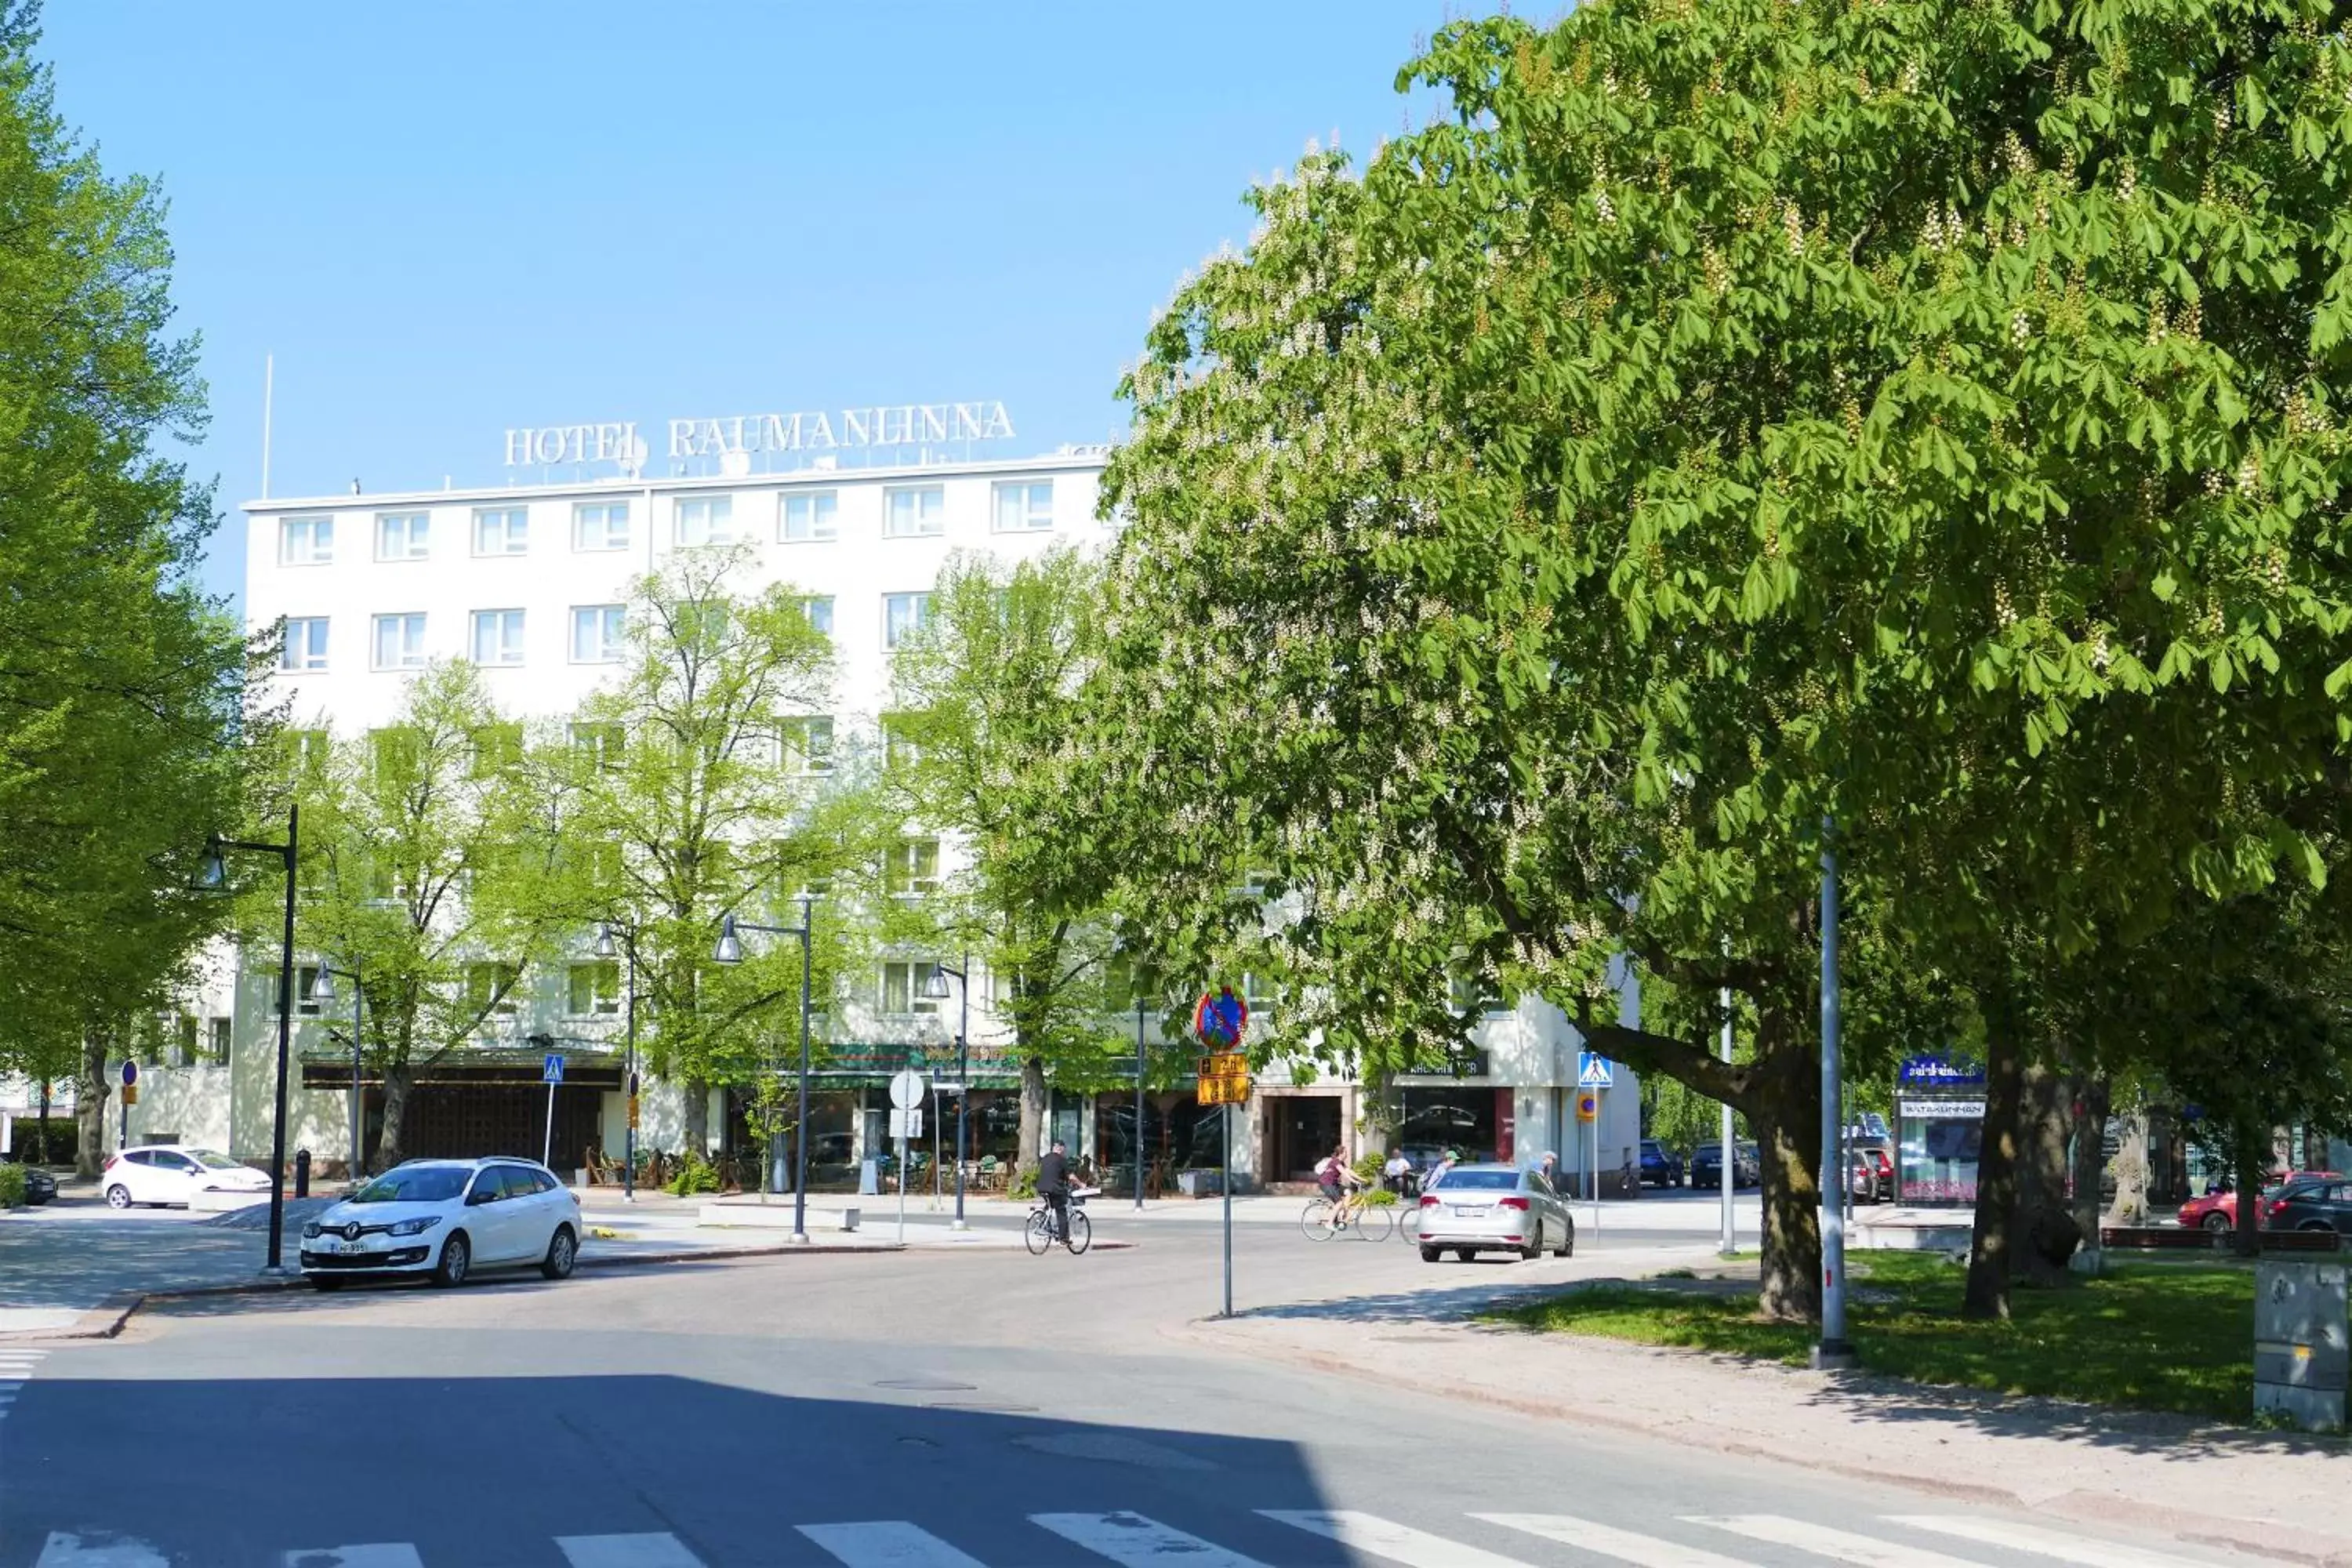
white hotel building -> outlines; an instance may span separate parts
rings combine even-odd
[[[491,487],[248,501],[245,613],[255,628],[287,622],[279,680],[295,724],[352,735],[394,721],[413,673],[430,660],[466,657],[482,668],[495,701],[516,719],[566,714],[612,674],[628,586],[677,550],[725,543],[749,547],[758,574],[744,588],[786,580],[816,602],[837,647],[836,736],[872,730],[887,706],[893,641],[925,612],[927,595],[950,552],[1029,557],[1055,545],[1098,546],[1108,535],[1096,506],[1108,448],[1071,448],[1023,459],[973,455],[1012,434],[1001,405],[972,404],[671,423],[666,458],[648,466],[633,425],[583,426],[508,433],[509,482]],[[549,1047],[568,1057],[555,1112],[555,1162],[572,1164],[590,1143],[617,1152],[625,1120],[619,1001],[583,933],[580,949],[528,977],[514,1012],[417,1082],[404,1131],[411,1153],[537,1152],[547,1105],[539,1063]],[[270,1142],[278,956],[274,947],[218,966],[222,980],[191,1001],[128,1115],[131,1142],[181,1137],[265,1161]],[[1580,1165],[1573,1108],[1576,1033],[1555,1009],[1530,999],[1489,1015],[1461,1076],[1406,1080],[1407,1141],[1466,1145],[1475,1156],[1554,1148]],[[898,1043],[841,1048],[824,1075],[811,1135],[820,1166],[880,1142],[887,1077],[921,1051],[934,1069],[951,1061],[939,1005],[920,1000],[920,962],[877,975],[862,1037]],[[349,983],[325,1005],[308,1000],[318,955],[300,954],[288,1146],[340,1169],[350,1149]],[[1235,1129],[1234,1167],[1263,1180],[1290,1180],[1357,1125],[1361,1107],[1353,1083],[1290,1084],[1277,1063]],[[1002,1037],[981,1005],[992,988],[974,976],[973,1152],[1011,1153],[1015,1076],[987,1045]],[[1098,1157],[1125,1162],[1132,1095],[1056,1096],[1053,1129]],[[1152,1094],[1147,1147],[1178,1165],[1215,1163],[1214,1136],[1185,1090]],[[1623,1069],[1601,1109],[1601,1169],[1618,1172],[1638,1141],[1638,1111]],[[640,1144],[675,1148],[682,1121],[675,1086],[648,1085]],[[723,1091],[713,1091],[712,1141],[730,1141],[734,1121]],[[382,1100],[372,1071],[362,1089],[371,1143]]]

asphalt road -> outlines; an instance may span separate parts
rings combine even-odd
[[[2029,1519],[1712,1455],[1221,1355],[1184,1337],[1184,1323],[1217,1307],[1218,1233],[1189,1226],[1126,1227],[1142,1245],[1079,1258],[994,1251],[758,1259],[469,1287],[203,1299],[142,1314],[117,1342],[0,1349],[0,1384],[22,1384],[0,1412],[0,1568],[131,1568],[293,1563],[307,1568],[736,1568],[849,1563],[862,1568],[1390,1563],[1444,1568],[1622,1562],[1718,1568],[1727,1563],[2040,1564],[2068,1561],[2135,1568],[2213,1560],[2078,1538],[2072,1558],[2044,1552]],[[1237,1304],[1245,1310],[1337,1313],[1360,1322],[1366,1363],[1381,1363],[1383,1324],[1561,1278],[1570,1264],[1424,1265],[1402,1244],[1318,1243],[1263,1226],[1236,1234]],[[1583,1244],[1654,1264],[1660,1244],[1626,1232]],[[1097,1237],[1123,1234],[1115,1211],[1103,1211]]]

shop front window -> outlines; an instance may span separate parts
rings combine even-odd
[[[1938,1205],[1970,1205],[1975,1202],[1982,1138],[1983,1101],[1979,1099],[1906,1099],[1899,1103],[1899,1195],[1903,1203]]]
[[[1405,1087],[1399,1090],[1402,1115],[1391,1145],[1403,1151],[1418,1169],[1426,1169],[1454,1149],[1461,1151],[1465,1163],[1495,1162],[1502,1146],[1496,1090],[1490,1087],[1435,1088]]]

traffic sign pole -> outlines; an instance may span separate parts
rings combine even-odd
[[[564,1057],[560,1053],[549,1053],[543,1058],[542,1077],[548,1087],[545,1135],[543,1142],[542,1164],[551,1164],[552,1121],[555,1109],[556,1089],[563,1080]]]

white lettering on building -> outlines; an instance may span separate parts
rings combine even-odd
[[[812,453],[1012,438],[1016,432],[1002,401],[984,401],[876,406],[829,411],[809,411],[667,420],[668,457],[674,459],[707,458],[731,455]],[[505,434],[505,462],[508,467],[593,462],[630,462],[638,438],[632,422],[508,429]]]
[[[631,421],[529,428],[509,428],[505,433],[505,464],[511,467],[520,465],[630,461],[637,441],[636,424]]]

